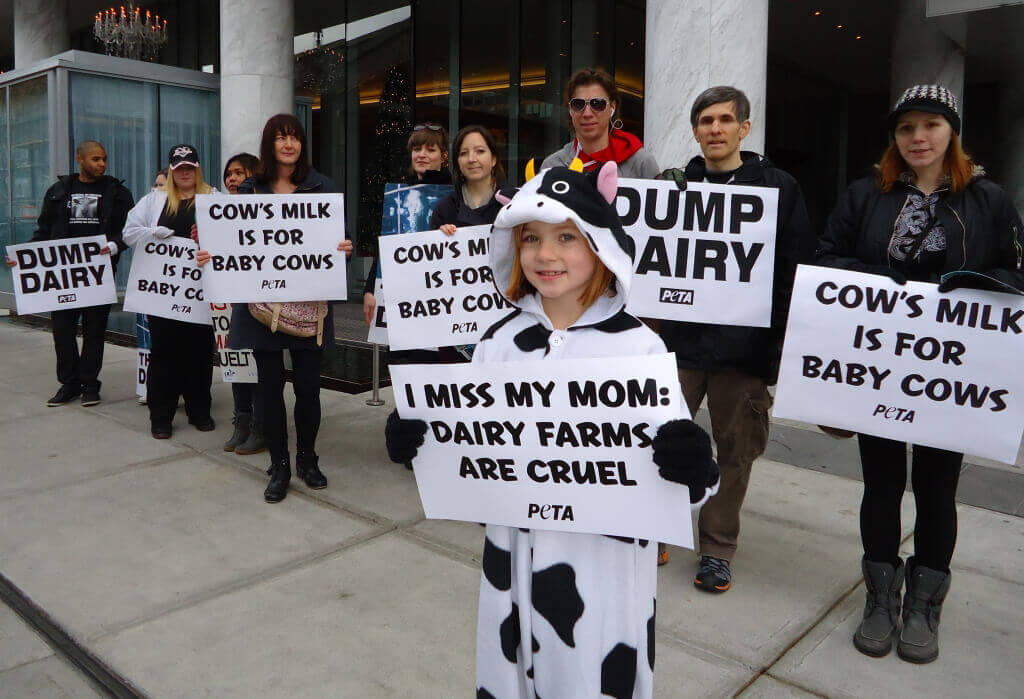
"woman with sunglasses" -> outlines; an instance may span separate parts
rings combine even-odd
[[[617,165],[620,178],[653,179],[660,171],[652,155],[645,150],[639,138],[621,129],[621,120],[614,118],[619,105],[619,94],[612,77],[603,71],[589,68],[579,70],[570,78],[566,89],[570,117],[575,137],[561,149],[547,157],[542,164],[541,169],[569,165],[577,157],[581,159],[587,171],[596,170],[602,162],[614,161]]]
[[[408,185],[425,184],[447,184],[451,182],[451,176],[448,167],[448,136],[443,126],[432,122],[425,122],[414,126],[407,145],[410,156],[410,166],[407,174],[401,182]],[[379,259],[375,256],[364,286],[363,306],[364,318],[368,326],[372,323],[375,312],[376,299],[373,293],[378,269]]]

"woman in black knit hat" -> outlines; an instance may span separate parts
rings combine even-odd
[[[1011,198],[962,151],[959,136],[961,121],[957,99],[949,90],[937,85],[915,85],[904,92],[887,119],[893,141],[883,155],[877,174],[852,184],[831,215],[819,244],[817,264],[888,276],[901,285],[909,280],[938,283],[944,273],[956,270],[976,271],[1024,291],[1024,230]],[[860,523],[864,552],[862,567],[868,596],[864,616],[853,638],[856,648],[869,656],[885,656],[896,642],[899,657],[914,663],[931,663],[938,655],[938,627],[944,599],[950,586],[950,563],[958,534],[955,498],[963,454],[913,444],[912,483],[917,512],[914,533],[914,554],[904,563],[899,554],[901,536],[900,507],[907,481],[906,443],[859,433],[858,437],[864,484]],[[941,293],[966,284],[959,278],[938,284]],[[905,579],[906,586],[900,630],[901,590]]]

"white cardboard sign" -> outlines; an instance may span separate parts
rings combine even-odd
[[[935,284],[910,282],[902,286],[882,276],[800,264],[797,270],[773,415],[994,459],[1011,464],[1015,461],[1024,426],[1024,376],[1017,365],[1024,352],[1024,297],[995,292],[962,290],[941,294]]]
[[[715,324],[768,327],[771,319],[778,198],[778,189],[762,187],[689,183],[686,191],[679,191],[674,182],[632,179],[621,179],[615,204],[626,233],[635,241],[634,277],[628,304],[629,311],[640,317]]]
[[[375,305],[374,314],[368,332],[367,342],[383,345],[388,345],[388,334],[384,300],[382,279],[376,278],[374,288]]]
[[[381,273],[387,286],[386,299],[389,347],[391,351],[475,343],[492,324],[514,310],[497,290],[489,263],[490,225],[460,227],[454,236],[446,236],[440,230],[379,237]]]
[[[162,239],[148,237],[135,246],[124,302],[124,310],[197,324],[211,324],[209,304],[204,302],[203,273],[194,261],[198,247],[192,239],[175,236]]]
[[[230,303],[341,300],[347,299],[346,256],[336,248],[345,238],[343,194],[239,195],[228,197],[212,194],[196,196],[196,215],[201,247],[211,253],[211,260],[204,268],[204,284],[209,302]]]
[[[693,548],[688,487],[660,478],[649,445],[661,423],[688,416],[679,386],[674,354],[635,357],[533,361],[452,365],[403,365],[391,367],[398,410],[403,418],[421,418],[429,424],[426,438],[413,463],[425,516],[511,526],[645,538]]]
[[[18,262],[11,270],[18,314],[26,314],[110,304],[118,302],[112,268],[111,256],[100,252],[108,242],[103,235],[12,245],[6,247],[6,255]]]
[[[141,398],[146,399],[148,392],[147,383],[150,360],[150,349],[139,348],[137,351],[137,370],[136,395]]]
[[[258,372],[256,362],[251,349],[233,350],[228,347],[228,340],[232,310],[230,304],[216,304],[210,303],[211,320],[213,324],[221,372],[223,381],[227,383],[258,383]]]

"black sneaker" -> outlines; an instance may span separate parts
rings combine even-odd
[[[731,572],[728,560],[707,556],[701,556],[698,571],[693,584],[699,588],[710,592],[719,593],[727,591],[731,585]]]
[[[65,384],[45,403],[49,407],[56,407],[67,403],[75,399],[81,394],[81,390],[79,386],[69,384]]]
[[[85,389],[82,391],[81,404],[86,407],[98,405],[101,401],[98,389]]]
[[[206,416],[205,418],[193,420],[192,418],[189,418],[188,422],[197,428],[197,430],[205,432],[212,431],[215,429],[215,423],[211,416]]]

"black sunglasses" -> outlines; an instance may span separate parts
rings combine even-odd
[[[440,125],[435,123],[429,122],[418,124],[413,126],[413,131],[420,131],[426,129],[434,131],[439,131],[444,128]]]
[[[572,111],[578,113],[583,112],[588,104],[595,113],[603,112],[608,106],[608,99],[596,97],[589,100],[589,101],[582,98],[573,98],[569,100],[569,106]]]

